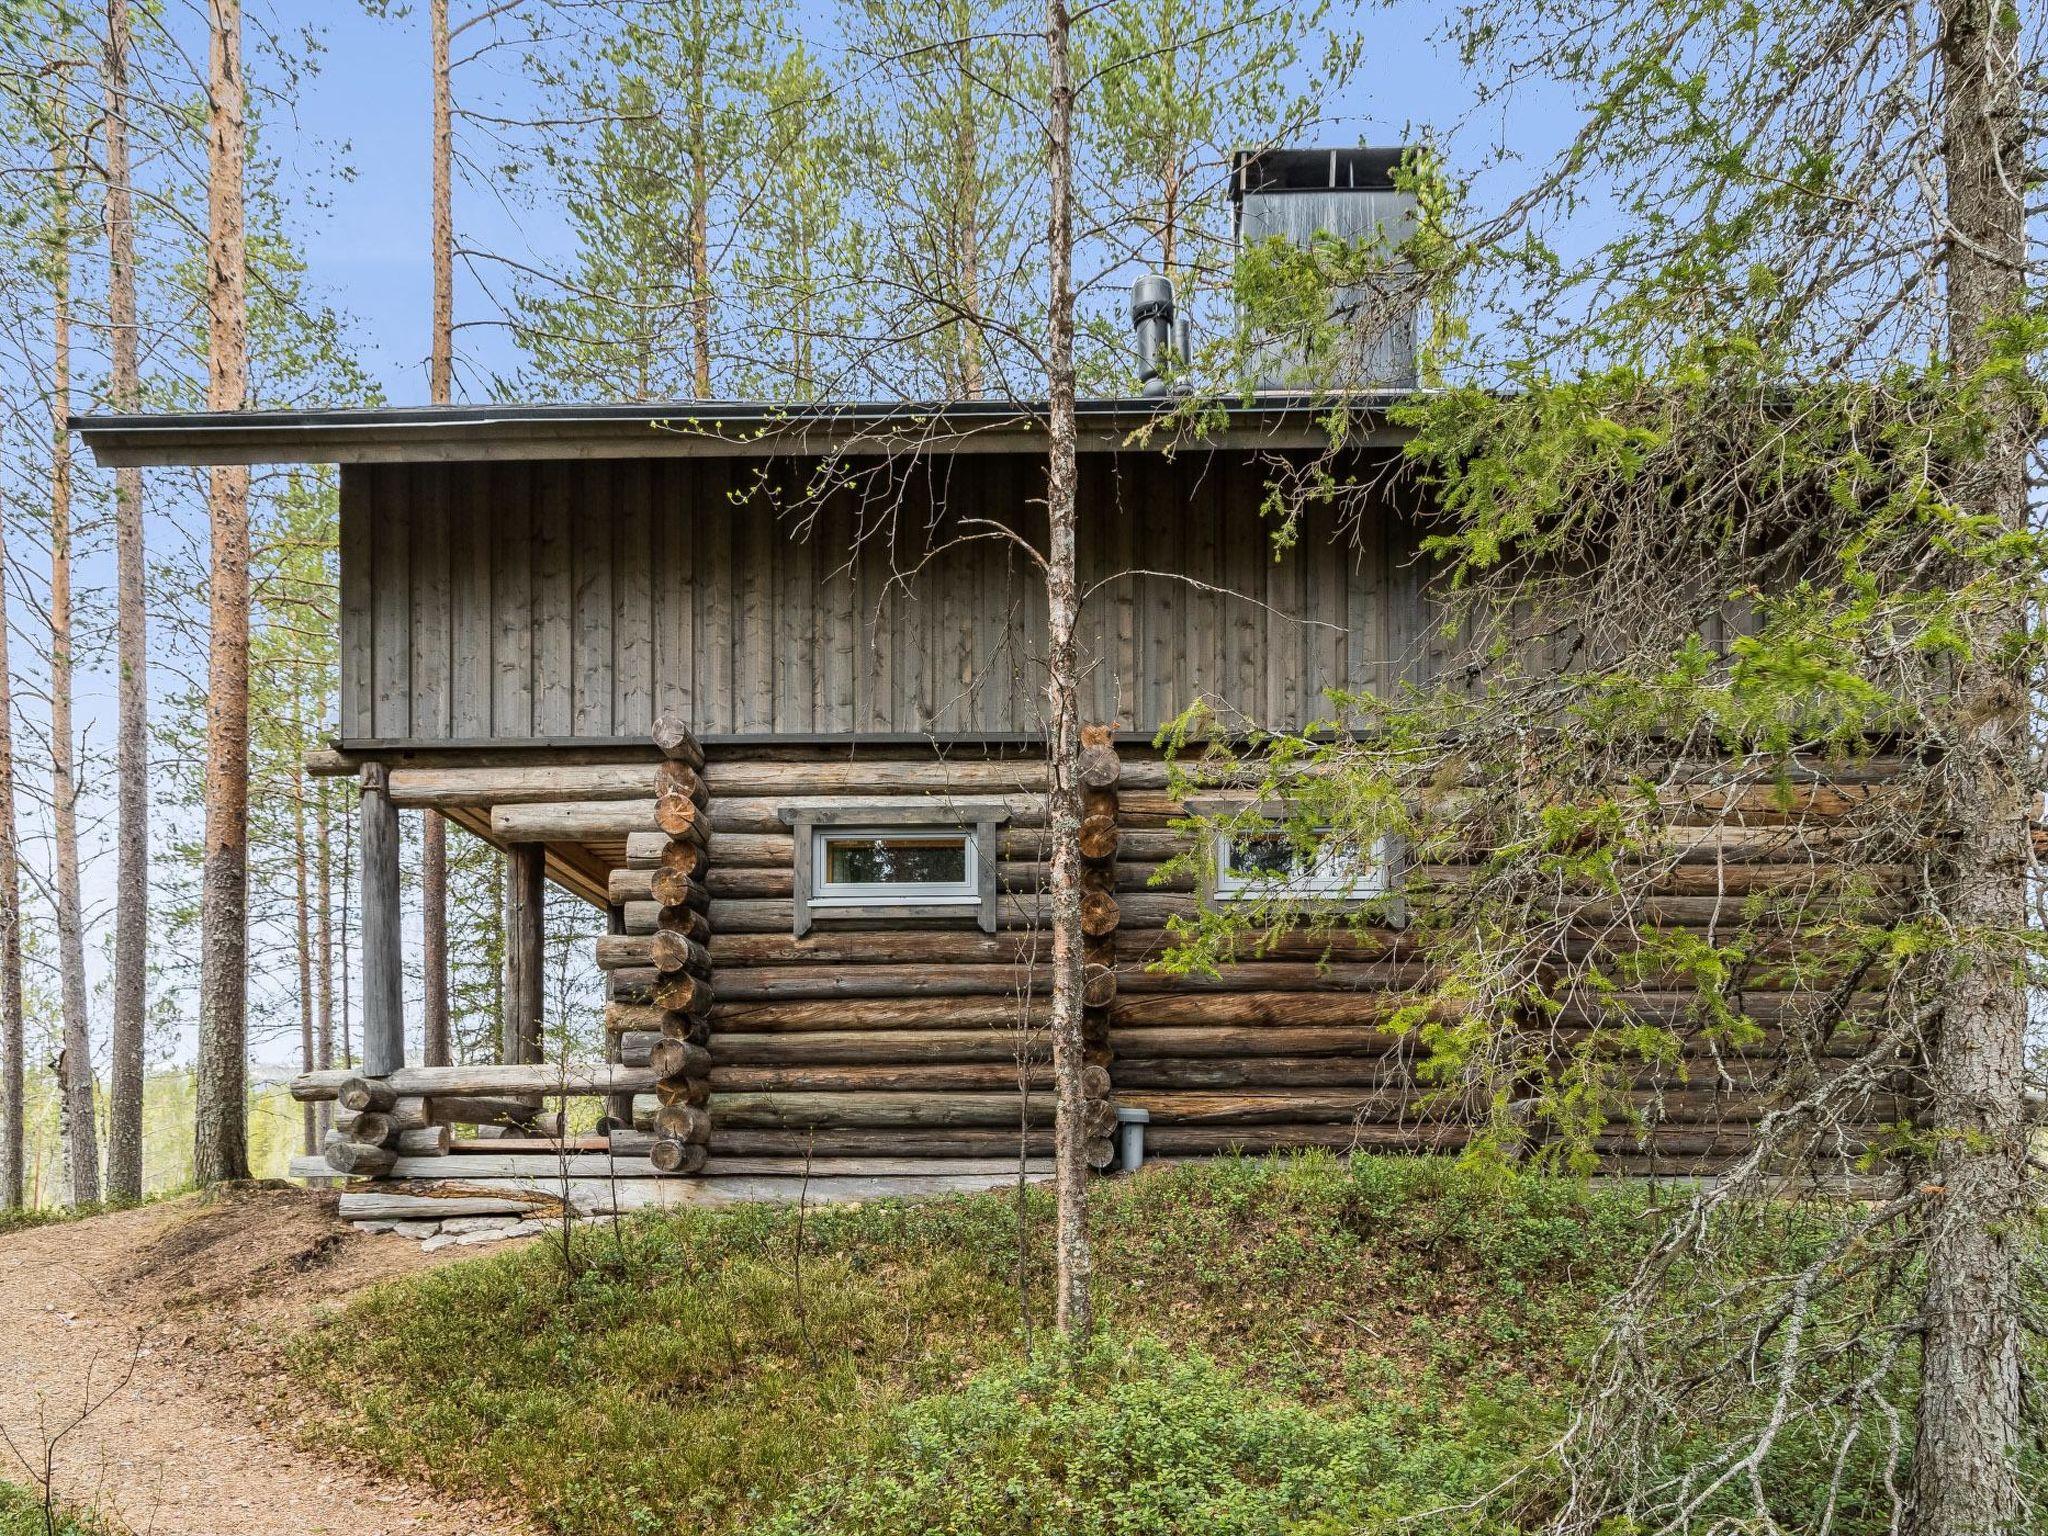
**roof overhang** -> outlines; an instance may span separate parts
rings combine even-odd
[[[466,406],[73,416],[69,423],[103,466],[366,463],[673,457],[688,458],[1044,452],[1049,410],[1043,401],[861,402],[826,406],[778,406],[749,402],[689,402],[622,405]],[[1328,446],[1332,401],[1263,395],[1197,412],[1166,400],[1088,399],[1077,403],[1078,450],[1099,453],[1169,447],[1285,451]],[[1386,415],[1406,394],[1386,391],[1346,397],[1346,439],[1360,448],[1397,446],[1406,436]]]

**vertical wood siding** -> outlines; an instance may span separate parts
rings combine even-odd
[[[1044,616],[1043,585],[1022,540],[1039,543],[1041,469],[1033,457],[965,456],[887,474],[877,465],[853,465],[850,485],[815,495],[815,463],[690,460],[347,466],[342,480],[343,736],[419,740],[643,736],[658,711],[675,708],[701,733],[1030,732],[1040,728]],[[1382,691],[1428,661],[1412,526],[1392,509],[1351,531],[1313,517],[1278,558],[1262,516],[1262,472],[1240,455],[1128,455],[1084,460],[1081,547],[1087,718],[1149,730],[1201,697],[1257,723],[1285,724],[1329,714],[1324,688]]]

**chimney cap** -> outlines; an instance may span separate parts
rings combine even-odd
[[[1404,147],[1278,148],[1234,151],[1231,159],[1230,196],[1236,203],[1249,193],[1345,190],[1393,190],[1395,171],[1408,151]]]

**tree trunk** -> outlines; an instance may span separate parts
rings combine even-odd
[[[711,392],[711,350],[712,298],[709,258],[709,173],[706,161],[710,151],[704,108],[704,66],[701,51],[693,56],[693,95],[690,112],[690,200],[687,236],[691,294],[690,305],[693,335],[693,384],[698,399],[709,399]]]
[[[318,790],[316,802],[315,882],[317,962],[316,988],[316,1063],[318,1070],[330,1070],[335,1063],[333,962],[334,958],[333,907],[331,895],[332,866],[330,847],[332,819],[329,813],[329,791],[324,781]],[[321,1143],[330,1127],[331,1112],[321,1105],[317,1116],[315,1146]]]
[[[964,398],[980,398],[984,388],[982,359],[981,294],[980,217],[978,102],[984,87],[974,79],[971,58],[975,23],[970,13],[959,14],[962,35],[957,45],[959,77],[959,115],[955,149],[960,205],[957,215],[960,235],[958,280],[961,300],[960,343],[960,388]]]
[[[1991,614],[1974,656],[1959,667],[1955,707],[1964,728],[1952,734],[1943,770],[1954,869],[1942,915],[1963,944],[1953,964],[1927,1061],[1929,1107],[1937,1139],[1927,1186],[1933,1192],[1925,1270],[1922,1377],[1912,1484],[1912,1528],[1921,1536],[1988,1536],[2018,1529],[2024,1513],[2017,1471],[2022,1402],[2020,1273],[2028,1221],[2023,1083],[2026,1001],[2018,940],[2028,924],[2027,676],[2002,654],[2030,622],[2017,582],[2007,611]],[[2029,183],[2020,98],[2017,13],[1990,0],[1944,0],[1941,45],[1948,220],[1947,292],[1950,352],[1959,377],[1974,375],[1993,361],[1997,325],[2023,313],[2024,189]],[[1989,384],[1989,430],[1980,454],[1958,466],[1955,503],[1963,514],[1992,518],[2019,534],[2027,527],[2027,454],[2034,431],[2022,397],[2009,383]]]
[[[12,716],[12,680],[5,581],[0,581],[0,1209],[20,1208],[25,1202],[24,1132],[25,1090],[25,1043],[19,847],[17,843]],[[7,568],[4,521],[0,521],[0,572]]]
[[[211,579],[201,918],[201,959],[195,1174],[201,1184],[247,1177],[246,1086],[247,822],[249,726],[249,470],[244,466],[219,466],[210,471]],[[207,250],[208,410],[229,411],[245,408],[247,385],[246,250],[244,232],[245,91],[242,74],[241,0],[208,0],[208,245]]]
[[[1076,456],[1072,188],[1072,88],[1069,51],[1070,18],[1064,0],[1047,0],[1046,40],[1049,69],[1048,157],[1049,233],[1047,545],[1049,795],[1052,978],[1051,1029],[1055,1086],[1056,1327],[1065,1337],[1084,1339],[1092,1329],[1092,1262],[1086,1225],[1086,1106],[1084,1086],[1082,894],[1079,675],[1076,551]]]
[[[314,965],[311,911],[311,861],[306,822],[306,780],[302,766],[295,766],[293,778],[293,844],[295,887],[295,933],[299,979],[299,1002],[302,1072],[311,1072],[321,1065],[317,1048],[313,969]],[[320,1148],[322,1131],[315,1106],[307,1105],[303,1109],[302,1150],[310,1157]],[[303,740],[303,728],[294,734]]]
[[[452,282],[452,102],[448,0],[431,0],[429,9],[432,50],[432,231],[433,312],[429,386],[431,403],[444,406],[452,401],[453,305]],[[451,1059],[447,948],[447,824],[439,812],[429,810],[423,815],[420,882],[422,914],[423,1022],[423,1057],[427,1065],[446,1065]]]
[[[71,360],[71,266],[68,228],[60,226],[54,244],[53,300],[50,633],[50,743],[62,1034],[60,1069],[64,1119],[65,1182],[69,1203],[95,1202],[100,1196],[98,1148],[83,941],[83,920],[77,825],[78,768],[74,757],[72,593],[72,467],[68,426]],[[59,220],[68,220],[69,163],[60,128],[51,163],[59,194]]]
[[[141,470],[125,467],[115,471],[117,706],[116,753],[117,816],[116,885],[123,895],[115,910],[106,1192],[116,1200],[139,1200],[143,1186],[142,1144],[149,895],[148,713],[144,541]],[[140,402],[134,220],[128,133],[128,62],[131,51],[130,0],[107,0],[104,55],[105,229],[109,259],[107,281],[110,402],[116,411],[136,411]]]

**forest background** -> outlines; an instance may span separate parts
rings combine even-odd
[[[1026,83],[1035,68],[1034,18],[945,0],[740,5],[721,0],[451,0],[453,400],[1026,396],[1040,392],[992,327],[972,337],[917,324],[938,275],[979,283],[975,308],[1028,329],[1044,305],[1032,258],[1041,204]],[[66,448],[51,412],[107,409],[111,401],[108,249],[100,145],[104,19],[99,7],[7,0],[4,28],[6,212],[0,227],[0,461],[24,966],[26,1196],[33,1205],[65,1194],[55,1067],[63,1043],[67,900],[74,905],[87,1051],[105,1115],[117,881],[115,480]],[[1139,89],[1097,93],[1079,134],[1084,393],[1128,389],[1122,309],[1132,276],[1162,268],[1178,278],[1199,336],[1229,327],[1227,154],[1258,143],[1432,143],[1467,173],[1480,206],[1559,149],[1570,113],[1525,91],[1512,114],[1471,86],[1430,5],[1299,7],[1246,0],[1120,0],[1082,15],[1082,54],[1165,46]],[[248,12],[251,404],[271,408],[423,403],[428,398],[432,307],[430,6],[296,2]],[[334,483],[330,473],[257,471],[252,489],[251,1152],[257,1174],[278,1174],[307,1129],[279,1085],[312,1055],[349,1060],[355,1025],[353,833],[345,789],[297,770],[334,721]],[[142,495],[150,773],[144,1180],[152,1190],[191,1178],[208,554],[204,473],[147,474]],[[204,389],[205,8],[131,6],[137,329],[143,408],[195,409]],[[487,1053],[500,995],[500,878],[495,854],[457,831],[448,840],[449,1005],[457,1059]],[[550,914],[550,1019],[566,1027],[598,1016],[584,938],[602,918],[556,892]],[[416,1035],[422,1011],[417,817],[407,817],[408,1018]],[[59,774],[75,787],[75,873],[57,811]],[[1595,194],[1563,246],[1588,248],[1602,235]],[[68,555],[69,614],[52,604],[58,556]],[[69,479],[68,528],[52,518],[55,477]],[[928,334],[928,343],[878,349],[875,337]]]

